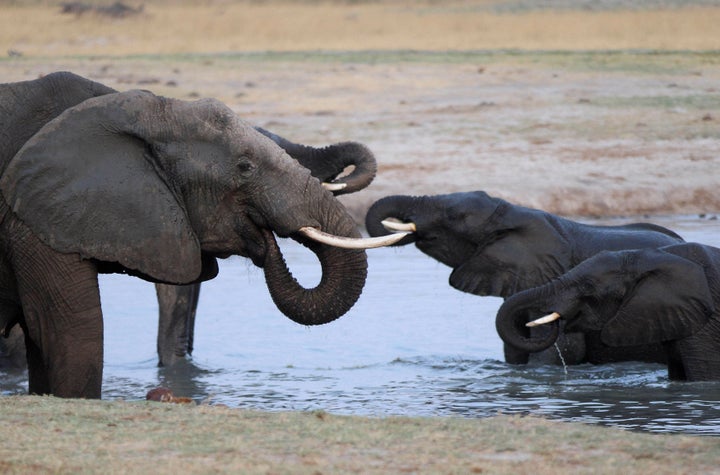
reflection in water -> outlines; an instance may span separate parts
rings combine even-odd
[[[412,248],[369,250],[369,280],[360,301],[346,316],[324,327],[302,327],[291,322],[276,310],[267,292],[261,272],[239,258],[222,262],[220,277],[202,286],[193,359],[171,368],[158,368],[155,350],[157,311],[153,285],[125,276],[102,276],[101,285],[106,327],[104,399],[143,399],[150,388],[168,386],[178,396],[187,396],[197,400],[263,410],[306,410],[321,409],[340,414],[485,417],[501,413],[535,414],[563,420],[587,422],[645,431],[720,435],[720,383],[669,383],[664,366],[638,363],[569,366],[566,371],[560,366],[513,366],[502,363],[502,345],[494,330],[494,318],[501,299],[462,294],[448,286],[449,270]],[[678,217],[651,220],[678,231],[687,240],[720,246],[720,222]],[[301,282],[311,285],[319,278],[315,258],[304,248],[283,241],[286,258]],[[27,389],[26,374],[0,369],[2,394],[24,393]]]

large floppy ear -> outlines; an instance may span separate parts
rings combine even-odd
[[[68,110],[46,125],[14,156],[0,182],[0,189],[13,212],[47,245],[61,253],[79,253],[82,257],[117,263],[158,280],[173,283],[190,282],[199,277],[202,265],[199,241],[190,226],[186,212],[153,157],[154,137],[162,136],[156,128],[168,128],[167,100],[145,91],[128,91],[90,99]]]
[[[714,312],[714,304],[706,275],[702,266],[695,262],[659,249],[636,251],[639,261],[631,265],[649,265],[648,269],[641,274],[638,281],[634,283],[614,317],[609,320],[601,331],[601,337],[604,343],[611,346],[624,346],[656,343],[679,339],[689,336],[704,326]]]
[[[498,200],[498,208],[489,219],[475,228],[476,236],[472,239],[478,243],[476,252],[466,261],[455,269],[450,276],[450,284],[459,290],[479,295],[490,295],[502,297],[508,297],[520,291],[546,283],[569,267],[571,260],[571,249],[563,235],[559,233],[549,220],[548,215],[539,211],[517,206]]]

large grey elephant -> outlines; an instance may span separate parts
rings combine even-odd
[[[515,347],[533,352],[542,350],[553,344],[558,334],[558,319],[566,322],[566,328],[596,334],[598,339],[609,348],[622,351],[625,347],[652,343],[662,344],[667,356],[669,378],[673,380],[720,380],[720,249],[693,243],[685,243],[661,248],[598,253],[549,283],[515,294],[503,303],[496,318],[496,327],[502,339]],[[539,335],[527,336],[523,330],[529,325],[550,327],[551,331]]]
[[[346,313],[360,296],[366,278],[367,256],[362,249],[383,243],[363,241],[351,216],[308,170],[289,157],[281,147],[235,115],[229,108],[214,100],[186,102],[135,90],[96,96],[66,110],[43,126],[7,163],[0,179],[0,302],[1,328],[8,328],[17,318],[25,334],[30,392],[60,396],[98,398],[101,394],[103,351],[103,328],[97,273],[122,273],[168,284],[188,284],[210,279],[217,274],[217,259],[235,255],[247,257],[264,270],[266,282],[275,305],[291,319],[306,326],[327,323]],[[299,240],[317,255],[323,269],[319,286],[306,290],[291,276],[273,235]]]
[[[370,207],[366,217],[366,227],[371,236],[385,235],[395,230],[413,231],[395,245],[415,244],[422,252],[452,268],[449,284],[458,290],[478,295],[508,297],[522,290],[542,284],[562,274],[581,262],[601,251],[656,247],[682,242],[682,238],[670,230],[646,222],[617,226],[599,226],[583,224],[539,210],[518,206],[480,191],[430,196],[390,196],[379,200]],[[631,348],[624,351],[608,350],[592,335],[575,332],[565,334],[559,345],[565,363],[592,362],[597,363],[620,360],[647,359],[655,360],[665,358],[661,348]],[[528,362],[529,353],[505,344],[505,358],[508,363],[523,364]],[[551,350],[545,354],[543,360],[557,360],[557,351]]]
[[[35,80],[0,85],[0,131],[4,132],[0,140],[0,172],[28,139],[49,121],[68,108],[76,105],[87,99],[117,92],[111,88],[69,72],[56,72]],[[319,179],[336,195],[354,192],[364,188],[373,180],[376,172],[376,163],[373,155],[364,145],[354,142],[343,142],[319,148],[294,143],[260,127],[254,128],[271,139]],[[181,286],[156,284],[160,313],[157,344],[159,363],[163,365],[171,365],[183,356],[192,352],[195,316],[200,288],[200,283]],[[11,359],[18,361],[16,353],[25,349],[18,341],[23,339],[22,333],[16,328],[6,329],[6,333],[12,332],[12,342],[4,347]],[[351,169],[349,174],[342,174],[347,169]]]

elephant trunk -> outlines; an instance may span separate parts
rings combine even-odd
[[[322,182],[332,185],[333,194],[338,195],[352,193],[366,188],[373,180],[377,171],[377,164],[373,153],[365,146],[356,142],[342,142],[321,148],[317,148],[292,142],[260,127],[255,127],[256,130],[272,140],[300,163],[304,167],[310,170],[312,174]],[[354,167],[350,173],[344,176],[340,176],[346,167]]]
[[[266,283],[275,304],[288,318],[302,325],[321,325],[337,319],[344,314],[355,304],[362,292],[367,274],[367,257],[364,250],[342,249],[309,240],[297,233],[290,236],[305,246],[317,255],[322,269],[322,276],[318,285],[310,290],[301,286],[289,271],[272,232],[265,230],[266,252],[264,267]],[[333,217],[322,221],[324,231],[339,236],[360,237],[356,224],[344,209],[340,203],[330,197],[330,211],[324,215]]]
[[[417,197],[398,195],[383,198],[375,202],[369,209],[366,215],[366,228],[370,236],[380,236],[392,233],[381,222],[389,218],[394,218],[404,222],[412,222],[414,211],[418,205],[418,201],[422,198]],[[399,246],[410,244],[416,241],[415,234],[410,234],[393,245]]]
[[[506,344],[516,349],[532,353],[543,351],[555,343],[559,334],[559,325],[557,321],[544,325],[537,331],[530,332],[527,323],[541,315],[536,314],[537,310],[544,307],[543,302],[547,301],[550,296],[558,293],[558,279],[545,285],[520,292],[508,298],[499,309],[496,319],[496,328],[499,335]]]
[[[352,193],[366,188],[373,180],[377,171],[376,161],[371,151],[363,145],[355,142],[342,142],[319,149],[312,149],[314,163],[304,163],[304,159],[297,159],[301,164],[313,170],[313,174],[324,182],[330,181],[330,185],[341,185],[332,192],[336,195]],[[340,175],[344,169],[353,166],[352,172],[344,176]],[[319,164],[326,164],[323,168]]]

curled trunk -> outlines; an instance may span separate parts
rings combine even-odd
[[[255,129],[272,140],[303,166],[311,171],[312,175],[321,181],[345,186],[332,190],[335,195],[352,193],[366,188],[373,180],[377,171],[377,164],[374,156],[368,148],[358,142],[343,142],[320,148],[294,143],[260,127]],[[346,175],[342,176],[343,171],[350,166],[354,168]]]
[[[302,325],[321,325],[337,319],[348,311],[355,303],[361,294],[367,275],[367,257],[364,250],[342,249],[311,241],[299,234],[290,236],[311,250],[318,257],[322,270],[321,280],[315,288],[307,289],[299,284],[289,271],[272,232],[265,230],[266,254],[263,267],[267,285],[274,303],[288,318]],[[360,237],[356,224],[341,205],[328,194],[329,199],[323,200],[327,218],[323,221],[324,231],[339,236]]]
[[[559,323],[555,321],[530,332],[526,324],[530,321],[542,316],[542,311],[539,312],[538,303],[545,301],[545,297],[555,293],[556,282],[552,282],[543,286],[526,290],[509,297],[503,304],[499,310],[496,319],[496,328],[499,335],[505,343],[513,348],[532,353],[543,351],[555,343],[559,334]]]
[[[419,198],[408,196],[396,195],[386,197],[377,201],[371,206],[366,215],[366,228],[370,236],[380,236],[392,233],[383,226],[382,221],[389,218],[394,218],[403,222],[411,222],[413,219],[414,210],[418,205]],[[410,234],[395,244],[397,246],[410,244],[416,241],[415,235]]]

